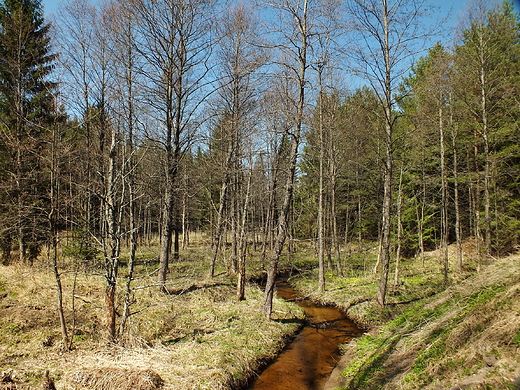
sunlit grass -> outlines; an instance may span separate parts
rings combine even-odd
[[[20,381],[27,384],[42,376],[47,368],[62,388],[72,388],[74,384],[69,374],[79,370],[100,368],[134,370],[152,369],[164,379],[166,389],[225,389],[232,385],[242,384],[264,363],[275,357],[289,335],[293,334],[301,325],[304,314],[296,304],[275,299],[273,309],[273,322],[262,317],[263,290],[253,283],[246,285],[246,301],[236,301],[236,276],[227,273],[228,264],[220,257],[215,278],[209,279],[208,273],[210,246],[200,237],[194,237],[191,245],[181,251],[179,261],[171,263],[167,283],[170,294],[161,294],[156,283],[158,245],[140,246],[136,258],[135,279],[132,283],[133,313],[117,345],[107,345],[105,339],[104,273],[99,260],[84,265],[80,260],[61,256],[59,260],[67,324],[73,347],[72,351],[63,353],[56,309],[56,293],[54,277],[45,254],[32,268],[14,265],[0,268],[0,289],[4,297],[0,302],[0,365],[15,371]],[[122,263],[118,285],[118,314],[122,312],[124,286],[126,282],[128,253],[126,248],[122,254]],[[250,257],[248,275],[261,275],[261,260],[258,254]]]
[[[512,278],[518,282],[519,268],[504,266],[512,263],[505,260],[487,268],[485,273],[475,274],[459,285],[454,283],[443,287],[443,292],[435,293],[435,281],[442,285],[442,278],[435,278],[435,272],[415,275],[410,271],[403,281],[410,294],[418,297],[409,303],[394,304],[390,318],[383,326],[374,329],[368,334],[351,343],[350,352],[351,360],[343,373],[348,379],[349,388],[366,389],[380,388],[396,376],[401,379],[391,384],[403,389],[419,389],[434,388],[481,372],[490,373],[482,376],[481,381],[490,384],[491,388],[507,388],[509,382],[505,379],[508,365],[498,365],[491,370],[482,360],[498,361],[498,356],[509,359],[508,364],[518,367],[515,348],[511,348],[511,339],[517,337],[518,316],[514,313],[519,306],[520,287],[502,281]],[[402,365],[402,361],[409,361],[401,373],[393,367]],[[432,262],[425,264],[436,265]]]

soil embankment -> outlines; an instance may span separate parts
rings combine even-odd
[[[369,333],[346,346],[345,354],[325,386],[325,390],[338,389],[444,389],[448,390],[465,389],[520,389],[520,256],[512,256],[497,261],[458,284],[454,284],[441,293],[392,309],[400,313],[384,325],[373,328]]]

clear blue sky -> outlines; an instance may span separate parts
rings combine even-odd
[[[61,0],[42,0],[42,2],[44,9],[45,15],[48,16],[51,14],[56,12],[60,3],[61,3]]]
[[[457,23],[457,19],[459,14],[463,12],[470,0],[431,0],[431,4],[435,4],[440,6],[442,15],[446,15],[450,14],[449,28],[453,28]],[[61,3],[68,0],[42,0],[42,4],[43,4],[46,16],[56,12]],[[520,12],[520,0],[514,0],[516,10]],[[99,3],[101,0],[90,0],[94,3]],[[451,15],[450,10],[452,10]]]

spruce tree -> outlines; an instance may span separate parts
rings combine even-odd
[[[48,79],[55,59],[50,49],[49,25],[44,22],[42,6],[40,0],[5,0],[0,3],[0,150],[5,171],[2,180],[3,215],[2,220],[1,235],[4,239],[4,254],[10,251],[12,244],[17,243],[21,261],[26,259],[31,262],[37,256],[40,244],[46,238],[45,185],[41,165],[45,134],[53,118],[54,102],[53,94],[57,85]]]
[[[475,178],[470,184],[475,208],[472,213],[475,219],[474,223],[480,261],[488,260],[502,251],[511,251],[518,243],[518,212],[516,206],[511,207],[518,193],[516,187],[517,180],[512,169],[517,163],[517,138],[518,128],[515,122],[518,114],[518,88],[520,45],[520,32],[518,16],[510,2],[505,2],[500,6],[490,8],[486,2],[478,2],[472,11],[469,26],[462,31],[462,44],[456,48],[455,65],[456,72],[455,87],[456,98],[461,102],[465,112],[463,128],[473,140],[472,170]]]

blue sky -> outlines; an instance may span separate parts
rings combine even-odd
[[[471,0],[431,0],[431,4],[435,4],[441,6],[441,15],[447,15],[451,14],[449,20],[449,28],[453,28],[457,23],[457,19],[459,14],[463,13],[467,3]],[[55,13],[60,5],[64,0],[41,0],[44,7],[45,13],[47,16],[53,13]],[[514,0],[517,11],[520,11],[520,0]],[[99,3],[99,0],[91,0],[95,3]]]
[[[45,15],[47,16],[57,11],[58,6],[61,1],[59,0],[42,0],[43,8],[44,6]]]

